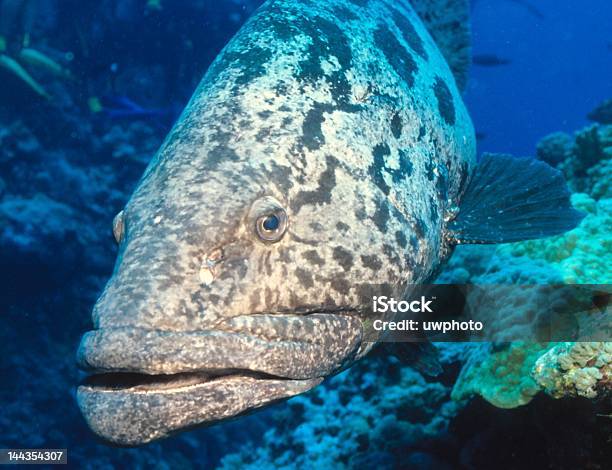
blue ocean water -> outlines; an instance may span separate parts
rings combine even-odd
[[[309,467],[336,468],[603,468],[609,457],[610,422],[595,415],[605,413],[588,399],[553,400],[540,394],[527,406],[505,411],[479,398],[459,406],[449,396],[468,354],[459,347],[443,351],[444,374],[435,379],[422,375],[380,352],[305,396],[214,427],[193,431],[136,449],[115,448],[103,443],[88,429],[75,403],[75,388],[83,375],[74,364],[80,335],[91,328],[91,308],[112,271],[116,252],[111,230],[112,219],[124,205],[145,168],[215,56],[261,2],[254,0],[84,0],[0,0],[0,315],[0,448],[68,448],[69,465],[78,468],[236,468]],[[605,0],[578,2],[570,0],[472,0],[473,53],[482,63],[473,65],[465,99],[479,136],[479,150],[533,156],[542,137],[559,130],[571,134],[592,123],[586,115],[612,95],[612,4]],[[465,254],[463,267],[451,266],[477,276],[488,270],[489,250]],[[538,265],[539,275],[552,277],[546,265]]]
[[[474,55],[493,54],[511,60],[511,64],[495,67],[474,66],[465,98],[477,129],[484,137],[479,143],[481,151],[509,153],[516,155],[533,155],[535,145],[541,137],[555,131],[573,132],[587,123],[586,115],[602,101],[609,98],[612,91],[610,71],[611,58],[609,23],[612,18],[609,1],[597,0],[584,4],[580,2],[545,0],[535,2],[505,1],[481,1],[473,2],[472,14]]]

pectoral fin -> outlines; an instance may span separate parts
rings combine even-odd
[[[422,341],[418,342],[398,342],[385,344],[387,352],[397,357],[402,364],[406,366],[411,367],[424,374],[433,377],[440,375],[443,370],[439,360],[439,353],[437,349],[432,343]]]
[[[561,173],[544,162],[531,158],[518,158],[507,155],[484,154],[460,202],[458,215],[447,226],[448,232],[447,237],[454,243],[488,244],[514,242],[558,235],[573,229],[580,223],[584,215],[573,208],[570,201],[570,193]]]

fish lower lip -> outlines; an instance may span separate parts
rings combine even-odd
[[[205,374],[176,374],[169,376],[145,376],[141,374],[123,374],[131,377],[119,377],[115,374],[105,374],[88,379],[98,383],[87,382],[77,388],[77,403],[90,428],[106,442],[120,446],[136,446],[167,437],[186,428],[210,425],[222,420],[243,414],[260,407],[307,391],[320,383],[322,378],[298,380],[267,378],[262,375],[242,372],[234,374],[211,377]]]

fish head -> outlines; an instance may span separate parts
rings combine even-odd
[[[76,357],[80,367],[92,374],[77,390],[77,402],[91,429],[105,439],[119,445],[140,445],[198,425],[209,425],[308,390],[328,376],[348,366],[372,346],[364,341],[364,310],[371,301],[371,286],[388,286],[371,266],[366,271],[346,240],[363,241],[364,253],[378,250],[383,241],[365,223],[350,227],[358,209],[345,195],[331,196],[342,170],[332,157],[306,172],[278,164],[274,154],[237,153],[223,139],[207,137],[222,125],[213,121],[196,126],[187,115],[179,123],[145,173],[130,200],[115,219],[113,231],[120,248],[113,273],[92,311],[94,329],[84,334]],[[199,134],[207,126],[206,137]]]

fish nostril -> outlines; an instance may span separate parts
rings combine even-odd
[[[217,265],[221,263],[224,259],[224,252],[222,248],[218,248],[213,250],[205,256],[205,258],[199,271],[199,276],[200,282],[204,285],[208,285],[212,283],[216,277],[216,269]]]

